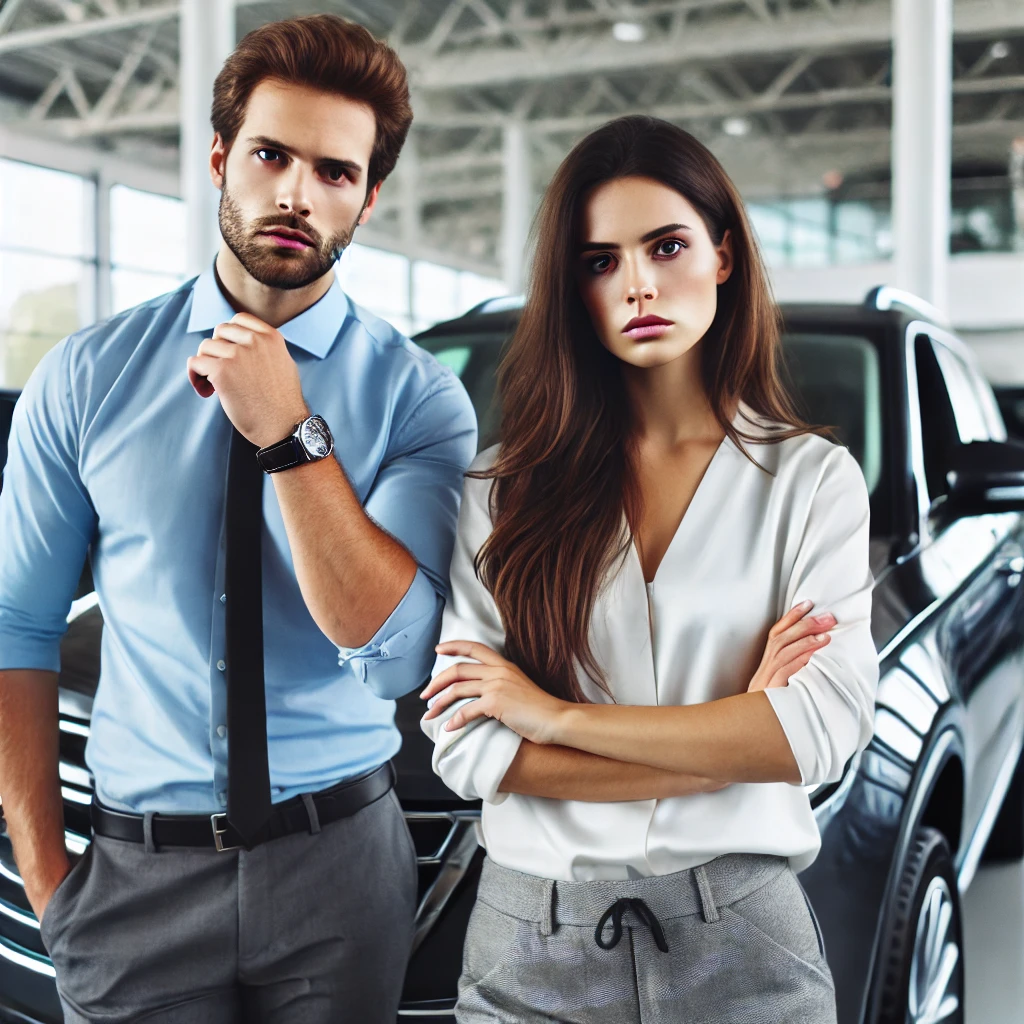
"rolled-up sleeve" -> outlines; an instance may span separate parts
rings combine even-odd
[[[466,479],[451,569],[451,595],[444,609],[440,640],[468,640],[482,643],[504,655],[504,630],[493,597],[476,575],[473,561],[492,530],[489,508],[490,480]],[[498,721],[487,718],[476,719],[467,726],[448,733],[442,726],[467,700],[455,703],[437,718],[421,721],[421,728],[434,744],[432,767],[447,786],[463,799],[480,799],[494,804],[501,803],[509,794],[499,792],[498,788],[519,748],[522,737]],[[439,655],[431,674],[435,676],[453,664],[470,659]],[[490,451],[482,454],[471,467],[477,469],[489,465],[492,455]]]
[[[378,525],[407,548],[419,565],[406,594],[374,636],[360,648],[339,648],[339,663],[350,664],[365,684],[379,697],[392,700],[423,684],[430,672],[448,585],[448,571],[455,535],[464,473],[476,452],[477,428],[473,407],[460,381],[446,369],[439,380],[399,427],[394,452],[382,467],[365,501],[365,511]]]
[[[96,525],[96,515],[79,474],[74,407],[70,388],[69,343],[64,341],[49,352],[37,366],[15,407],[0,500],[0,669],[30,669],[60,671],[60,642],[67,629],[67,616]]]
[[[873,580],[868,561],[869,499],[861,469],[846,448],[837,447],[827,458],[810,505],[783,605],[787,609],[806,599],[814,602],[816,612],[832,611],[837,621],[829,645],[813,655],[807,665],[792,675],[787,686],[765,690],[786,735],[801,773],[801,786],[838,781],[849,758],[867,745],[873,732],[874,704],[878,680],[878,661],[870,627]]]

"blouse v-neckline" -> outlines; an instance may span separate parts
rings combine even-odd
[[[647,580],[643,563],[637,543],[636,535],[632,534],[630,545],[632,555],[639,569],[645,589],[648,593],[656,583],[663,568],[684,530],[684,526],[693,519],[692,511],[702,492],[707,490],[706,484],[726,447],[736,447],[727,433],[714,451],[688,503],[656,568],[652,580]],[[731,421],[734,428],[741,415],[741,411],[745,406],[741,400]]]

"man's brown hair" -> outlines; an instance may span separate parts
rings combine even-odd
[[[251,93],[262,80],[271,79],[333,93],[370,106],[377,126],[368,169],[367,191],[388,176],[394,168],[412,120],[406,69],[393,49],[360,25],[332,14],[319,14],[264,24],[246,35],[225,62],[215,81],[211,114],[212,127],[229,147],[234,141],[243,122]]]

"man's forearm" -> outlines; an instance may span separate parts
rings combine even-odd
[[[302,596],[316,624],[339,647],[360,647],[371,639],[405,595],[417,571],[417,563],[407,550],[370,520],[336,459],[329,458],[272,475]]]
[[[765,692],[755,691],[694,705],[649,707],[599,704],[578,704],[566,709],[554,731],[552,742],[597,754],[675,772],[700,774],[725,782],[785,782],[800,784],[801,775],[788,740]]]
[[[661,799],[701,792],[709,792],[724,786],[696,775],[686,775],[644,765],[620,761],[563,746],[541,745],[523,740],[499,787],[499,791],[554,799],[603,802]]]
[[[28,898],[39,917],[53,891],[68,872],[69,866],[64,839],[63,812],[59,776],[59,726],[57,678],[56,673],[33,670],[1,670],[0,675],[0,795],[16,861],[24,881]]]

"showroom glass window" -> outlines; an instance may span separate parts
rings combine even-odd
[[[504,283],[497,278],[459,270],[426,260],[412,260],[401,254],[354,243],[344,252],[337,266],[337,272],[342,287],[355,302],[387,320],[404,333],[411,335],[438,322],[458,316],[485,299],[508,294]]]
[[[96,242],[95,231],[95,184],[85,177],[0,158],[0,387],[20,389],[43,354],[64,336],[95,319]]]
[[[180,199],[139,190],[122,185],[113,185],[110,190],[110,204],[111,312],[116,313],[174,289],[185,280],[185,227],[184,204]]]

